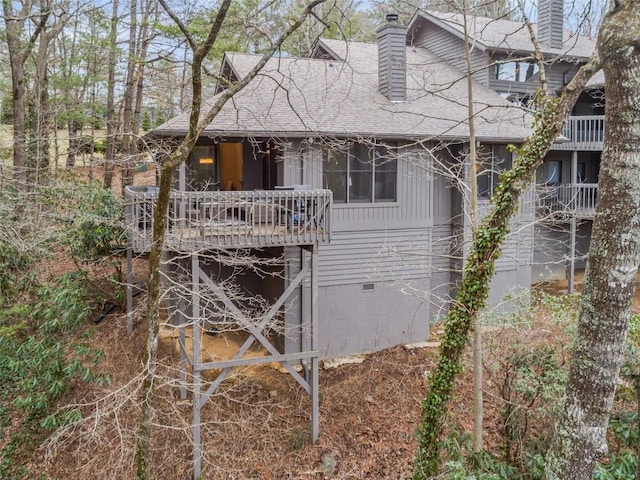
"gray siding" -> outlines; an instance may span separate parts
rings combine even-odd
[[[385,204],[335,204],[332,213],[332,238],[330,244],[319,246],[319,325],[322,357],[349,355],[384,348],[400,343],[427,339],[429,321],[443,317],[457,289],[464,247],[468,248],[470,237],[468,221],[463,214],[463,197],[447,178],[437,174],[431,154],[414,147],[398,164],[397,202]],[[530,286],[532,251],[532,207],[522,208],[512,223],[513,234],[509,236],[497,265],[497,274],[490,293],[490,304],[505,307],[503,296],[518,293]],[[317,186],[322,186],[322,148],[318,142],[310,145],[297,143],[287,149],[283,168],[289,181]],[[285,341],[288,352],[299,348],[300,337],[293,328],[308,316],[310,289],[308,278],[303,288],[291,299],[285,310],[290,332]],[[295,275],[299,266],[300,250],[289,248],[288,277]],[[442,152],[440,161],[446,163],[455,161]]]
[[[406,101],[406,28],[393,24],[387,24],[378,31],[378,61],[379,91],[391,101]]]
[[[582,64],[563,62],[556,62],[546,68],[548,82],[550,90],[557,92],[561,91],[576,74]]]
[[[461,76],[467,71],[464,44],[461,38],[429,22],[421,27],[417,26],[414,32],[413,44],[418,47],[422,47],[431,51],[461,72]],[[489,59],[485,52],[483,52],[476,48],[471,51],[471,62],[474,75],[474,80],[486,87],[488,84],[488,76],[487,69],[489,65]]]
[[[283,150],[283,161],[278,164],[278,178],[282,180],[282,185],[298,185],[303,184],[303,171],[307,168],[304,164],[303,159],[303,152],[304,148],[302,144],[299,140],[295,140],[295,141],[285,144]],[[317,185],[312,185],[315,187],[320,187]]]
[[[569,222],[550,224],[540,224],[536,226],[533,273],[533,283],[544,281],[559,280],[567,280],[567,270],[569,265],[570,243]],[[593,223],[590,219],[577,224],[575,253],[576,257],[575,269],[586,269],[587,257],[590,244]]]
[[[429,302],[419,294],[412,294],[412,290],[417,292],[428,291],[429,285],[425,282],[413,282],[403,291],[400,286],[392,282],[379,282],[374,284],[374,290],[363,291],[360,285],[322,286],[319,293],[321,300],[319,304],[320,326],[319,341],[322,358],[374,351],[400,344],[427,340],[429,333],[430,311]]]
[[[568,252],[568,243],[569,239],[568,224],[549,225],[545,224],[538,224],[535,228],[535,238],[534,261],[532,279],[533,283],[552,280],[562,280],[566,279],[566,256]]]
[[[433,224],[433,210],[438,201],[433,193],[432,176],[429,170],[433,168],[428,155],[420,152],[416,148],[409,152],[402,153],[404,157],[411,157],[409,162],[398,158],[397,169],[397,201],[390,203],[362,204],[334,204],[332,220],[332,227],[334,232],[354,230],[387,229],[398,228],[402,229],[425,228]]]
[[[520,207],[509,223],[510,234],[506,238],[501,251],[501,256],[496,260],[495,275],[491,283],[488,301],[489,310],[497,309],[498,313],[516,309],[520,303],[523,292],[526,301],[531,282],[533,247],[533,225],[535,212],[533,200],[534,190],[531,188],[525,191],[520,201]],[[463,229],[464,244],[462,250],[466,256],[471,246],[472,236],[472,227],[468,212],[469,206],[467,202],[463,222]],[[492,207],[489,200],[478,199],[478,221],[491,212]]]
[[[363,283],[372,281],[391,280],[402,282],[412,279],[419,279],[429,277],[431,269],[431,231],[427,229],[392,229],[388,230],[371,230],[334,232],[330,244],[319,248],[320,255],[319,280],[320,286]]]
[[[446,202],[433,194],[433,176],[427,171],[430,166],[427,158],[422,158],[414,148],[411,162],[399,159],[397,165],[398,176],[397,201],[392,203],[364,204],[335,204],[332,213],[332,243],[320,247],[320,285],[333,285],[367,281],[373,278],[424,278],[428,273],[434,208],[443,209]],[[317,148],[311,150],[305,157],[306,167],[314,170],[313,165],[321,162],[321,154]]]
[[[563,12],[564,0],[539,0],[538,9],[538,29],[537,33],[539,41],[544,45],[551,48],[562,48],[563,44],[564,16]]]
[[[332,238],[330,244],[319,246],[319,326],[322,357],[340,356],[372,351],[402,343],[427,340],[432,305],[430,276],[437,264],[438,298],[446,297],[449,280],[448,254],[450,230],[448,210],[450,206],[451,189],[435,196],[434,185],[444,190],[446,181],[434,182],[428,155],[415,149],[407,154],[409,161],[399,160],[397,166],[397,202],[374,204],[336,204],[332,212]],[[299,177],[289,174],[288,178],[318,187],[322,185],[322,148],[317,142],[310,145],[292,145],[285,158],[285,171],[301,172]],[[296,326],[298,315],[306,315],[310,289],[308,280],[301,295],[293,298],[286,308],[287,324]],[[299,348],[299,335],[294,333],[286,338],[287,352]],[[301,253],[290,250],[290,276],[294,274],[298,264],[295,259]],[[433,229],[434,210],[444,225]],[[434,230],[441,241],[433,241]]]

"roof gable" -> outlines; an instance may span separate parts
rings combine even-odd
[[[505,53],[530,54],[535,50],[527,26],[522,22],[503,19],[495,19],[477,16],[468,16],[468,27],[475,46],[480,49]],[[462,40],[464,40],[463,15],[456,13],[446,13],[431,11],[418,10],[410,22],[408,31],[417,28],[429,28],[429,25],[434,25],[453,34]],[[557,49],[541,45],[542,52],[553,57],[570,57],[580,59],[588,59],[595,49],[595,39],[577,35],[565,30],[563,48]],[[538,25],[534,24],[535,31]]]
[[[225,52],[221,65],[219,74],[220,80],[216,83],[215,94],[219,94],[220,93],[227,88],[225,81],[230,83],[238,81],[240,77],[234,68],[232,63],[228,57],[228,53]]]

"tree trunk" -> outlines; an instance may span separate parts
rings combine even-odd
[[[27,163],[26,140],[26,93],[24,63],[19,59],[19,55],[13,50],[18,47],[12,46],[12,42],[8,41],[12,82],[13,118],[13,152],[14,180],[16,187],[20,190],[27,189]],[[7,28],[7,37],[10,38],[9,30]]]
[[[77,119],[68,119],[68,127],[69,145],[66,164],[66,168],[74,168],[76,161],[76,155],[80,149],[80,139],[78,135],[80,128]]]
[[[597,58],[592,58],[576,75],[559,98],[555,99],[548,98],[544,100],[534,132],[522,147],[512,169],[504,173],[492,199],[494,207],[488,216],[484,218],[473,241],[465,266],[459,292],[444,320],[445,334],[439,350],[439,357],[436,369],[429,377],[429,391],[422,403],[422,418],[418,430],[419,446],[414,465],[414,480],[420,480],[440,474],[440,438],[444,428],[446,409],[452,397],[455,379],[462,369],[461,359],[467,344],[468,335],[478,312],[485,308],[491,280],[494,274],[495,263],[500,255],[500,249],[508,232],[510,219],[514,215],[523,191],[530,187],[536,170],[561,131],[563,123],[589,79],[599,69]]]
[[[109,39],[108,71],[107,88],[106,135],[105,168],[103,181],[105,188],[110,189],[112,185],[114,169],[116,148],[116,130],[115,107],[115,71],[117,52],[117,36],[118,14],[119,0],[113,0],[113,6]]]
[[[589,254],[589,263],[583,292],[576,340],[565,394],[564,407],[547,460],[547,479],[584,480],[593,478],[597,461],[607,453],[606,433],[621,364],[640,256],[640,115],[637,108],[640,100],[640,8],[631,0],[619,4],[603,21],[598,38],[598,48],[606,81],[606,121],[605,140],[598,186],[598,201]]]
[[[156,370],[159,326],[159,315],[161,295],[161,259],[164,246],[167,214],[174,174],[177,168],[185,161],[201,133],[214,119],[229,99],[239,92],[260,72],[267,62],[282,46],[285,40],[297,30],[314,8],[326,0],[313,0],[272,44],[271,48],[245,76],[230,86],[218,96],[214,104],[204,115],[200,116],[202,101],[202,63],[215,43],[228,11],[232,0],[223,0],[205,42],[199,46],[189,43],[195,49],[192,65],[192,99],[188,134],[172,153],[162,167],[160,173],[159,191],[154,215],[152,236],[153,240],[149,258],[149,269],[146,314],[148,324],[145,348],[145,362],[143,383],[140,395],[141,412],[136,449],[136,468],[138,480],[145,480],[149,478],[150,429],[153,410],[153,384]],[[159,1],[180,28],[185,28],[180,19],[173,14],[164,0]]]
[[[475,129],[475,114],[473,100],[473,67],[471,57],[472,42],[464,41],[467,90],[467,99],[469,134],[470,190],[470,216],[473,240],[476,236],[478,227],[478,160]],[[483,405],[483,383],[482,342],[482,326],[479,314],[475,316],[471,321],[474,327],[473,352],[473,424],[472,451],[477,455],[483,451]],[[463,21],[464,37],[468,40],[468,13],[465,0],[463,0]]]
[[[145,68],[148,50],[152,38],[149,31],[150,18],[152,13],[152,8],[157,8],[156,2],[152,0],[147,0],[144,4],[141,21],[140,42],[140,47],[137,56],[138,60],[136,73],[135,74],[136,82],[135,105],[134,110],[132,130],[137,139],[140,132],[140,127],[141,123],[144,87],[144,78]]]
[[[25,63],[45,25],[51,11],[44,12],[40,15],[32,16],[30,11],[31,3],[25,3],[21,11],[16,13],[13,8],[15,4],[10,0],[2,0],[3,16],[5,24],[5,32],[8,51],[12,82],[13,102],[13,124],[14,182],[18,190],[28,190],[27,179],[27,156],[26,143],[27,125],[25,112],[27,111],[26,98],[25,69]],[[23,36],[27,19],[34,21],[34,26],[27,41],[23,41]]]
[[[52,122],[49,104],[49,86],[48,67],[47,69],[50,36],[47,31],[43,29],[38,47],[38,51],[36,71],[37,98],[36,102],[37,106],[37,126],[35,134],[36,149],[35,161],[34,180],[36,184],[40,183],[49,173],[50,163],[50,139]],[[43,1],[42,7],[44,11],[45,6]]]
[[[122,120],[121,124],[122,132],[122,152],[124,156],[122,165],[121,186],[123,193],[126,185],[131,185],[133,181],[135,142],[133,136],[133,110],[134,96],[136,89],[136,78],[135,73],[138,60],[136,57],[138,49],[137,46],[140,39],[140,33],[137,29],[138,22],[137,21],[137,0],[131,0],[130,11],[129,50],[128,54],[126,79],[122,107]]]

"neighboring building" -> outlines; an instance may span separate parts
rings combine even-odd
[[[538,222],[535,228],[534,243],[533,282],[555,279],[573,278],[573,268],[585,268],[597,193],[597,184],[604,133],[604,79],[601,72],[590,82],[574,108],[573,115],[568,119],[563,134],[565,138],[555,144],[537,173]],[[475,80],[513,102],[526,105],[540,83],[538,67],[534,59],[534,47],[529,30],[523,22],[475,17],[468,19],[469,42],[472,47],[472,62]],[[563,0],[540,0],[538,9],[539,23],[532,26],[545,59],[545,70],[549,92],[560,93],[595,50],[596,38],[578,35],[563,29]],[[418,11],[410,22],[407,36],[409,44],[428,48],[448,63],[464,72],[464,24],[462,15]]]

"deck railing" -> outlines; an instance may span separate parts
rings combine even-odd
[[[539,185],[536,186],[536,193],[539,212],[544,215],[551,213],[563,213],[588,218],[592,217],[595,213],[597,194],[597,184],[584,184]]]
[[[165,243],[167,248],[182,251],[188,251],[224,247],[258,247],[317,244],[329,241],[332,195],[330,190],[311,189],[284,189],[269,191],[216,191],[198,192],[172,191],[168,213]],[[149,251],[151,245],[153,220],[157,196],[157,187],[127,187],[125,194],[128,238],[134,251],[141,252]]]
[[[568,139],[568,141],[558,142],[554,144],[554,149],[565,150],[572,150],[576,149],[583,150],[602,150],[604,140],[605,118],[603,115],[594,115],[592,116],[570,116],[564,124],[562,135]]]

